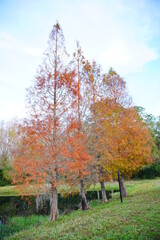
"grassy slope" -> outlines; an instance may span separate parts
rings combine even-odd
[[[127,182],[127,187],[129,195],[126,199],[125,197],[123,204],[120,203],[118,193],[115,194],[113,199],[107,204],[101,204],[94,200],[91,204],[93,209],[85,212],[80,211],[76,211],[64,216],[61,216],[57,222],[50,222],[45,216],[43,219],[43,223],[41,222],[34,227],[29,226],[29,229],[20,232],[7,239],[56,239],[93,239],[97,240],[104,239],[129,239],[127,240],[136,239],[153,239],[157,240],[160,239],[160,179],[155,180],[135,181]],[[13,218],[11,223],[16,225],[16,223],[19,218]],[[32,217],[31,219],[27,221],[32,221]]]

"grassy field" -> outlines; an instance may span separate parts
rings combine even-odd
[[[3,196],[16,196],[21,195],[19,191],[18,186],[17,187],[15,186],[2,186],[4,187],[0,187],[0,197]],[[106,186],[106,190],[117,190],[119,189],[118,182],[109,182]],[[85,189],[89,191],[96,190],[100,190],[100,184],[98,183],[96,185],[92,185],[89,187]],[[67,192],[71,191],[72,189],[69,189],[71,188],[65,186],[61,186],[61,188],[57,190],[59,191],[57,192],[64,193],[62,192]],[[35,195],[34,186],[30,186],[31,191],[31,195]],[[78,187],[72,190],[75,191],[78,191]]]
[[[15,229],[18,225],[22,226],[20,231],[11,235],[11,236],[6,239],[31,239],[61,239],[73,239],[77,240],[93,239],[97,240],[108,239],[121,239],[130,240],[132,239],[139,240],[145,239],[156,240],[160,239],[160,178],[155,180],[129,181],[126,184],[129,196],[125,198],[123,203],[120,203],[119,194],[115,193],[112,200],[108,204],[103,204],[97,201],[90,202],[92,209],[83,213],[81,210],[71,212],[70,214],[62,216],[55,222],[49,222],[48,217],[36,216],[28,217],[15,217],[10,220],[10,226]],[[95,186],[97,190],[99,186]]]
[[[142,191],[144,186],[146,187],[144,188],[149,188],[150,190],[150,183],[153,181],[149,180],[142,180],[144,181],[138,180],[134,181],[130,180],[125,182],[127,188],[127,192],[130,194],[134,194]],[[0,187],[0,197],[3,196],[16,196],[20,195],[19,190],[16,186],[2,186],[4,187]],[[106,190],[118,190],[119,188],[118,182],[108,182],[106,185]],[[97,185],[92,185],[85,190],[89,191],[100,190],[101,188],[99,183],[95,184]],[[59,192],[63,193],[64,192],[70,191],[69,187],[63,186],[59,189]],[[31,191],[34,196],[35,193],[32,185]],[[153,182],[155,181],[154,179]],[[78,187],[77,190],[78,192]]]
[[[16,186],[2,186],[4,187],[0,187],[0,196],[15,196],[19,195],[19,192],[17,188],[14,187]]]

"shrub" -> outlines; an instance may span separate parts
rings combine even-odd
[[[6,178],[4,173],[4,169],[0,169],[0,186],[5,186],[10,184],[11,183],[11,179],[7,178],[9,179]]]
[[[145,166],[142,168],[141,168],[139,172],[132,176],[133,179],[152,179],[158,177],[160,177],[160,160],[156,162],[151,165],[147,166]]]

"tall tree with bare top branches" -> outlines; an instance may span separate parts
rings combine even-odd
[[[89,209],[89,205],[88,205],[85,193],[84,186],[84,178],[87,173],[87,165],[90,161],[91,159],[88,153],[86,145],[86,137],[84,129],[84,123],[86,119],[87,115],[87,112],[89,108],[88,95],[88,89],[86,79],[86,77],[84,73],[85,59],[82,52],[81,48],[77,42],[77,47],[74,53],[73,63],[73,67],[75,70],[76,76],[77,90],[77,94],[74,106],[73,105],[72,111],[74,112],[73,116],[74,122],[74,128],[72,128],[73,132],[69,139],[73,150],[75,153],[73,157],[74,161],[77,163],[75,172],[77,173],[77,179],[79,180],[80,188],[80,192],[82,199],[82,210],[86,210]]]
[[[70,113],[69,109],[72,102],[72,98],[76,93],[74,78],[75,76],[74,71],[71,71],[69,65],[66,65],[67,55],[64,44],[64,38],[62,30],[58,23],[54,25],[49,37],[48,45],[43,64],[40,66],[32,86],[28,90],[28,107],[30,112],[30,116],[23,129],[22,146],[22,150],[15,156],[14,167],[16,171],[25,175],[25,177],[19,179],[23,185],[33,182],[34,184],[43,185],[48,182],[51,186],[50,195],[51,193],[51,208],[50,219],[53,221],[57,219],[59,214],[58,209],[58,203],[57,190],[64,177],[62,173],[63,173],[65,167],[65,163],[63,160],[67,153],[67,146],[64,145],[63,137],[66,133],[67,125],[67,120]],[[23,157],[23,163],[19,164]]]
[[[101,72],[101,68],[94,60],[91,64],[89,61],[86,61],[85,66],[85,73],[87,77],[87,85],[89,89],[88,94],[88,101],[90,108],[88,120],[87,145],[89,151],[92,157],[92,161],[90,165],[89,164],[90,176],[91,182],[95,182],[99,181],[101,186],[102,194],[102,201],[104,202],[108,202],[105,189],[105,183],[104,183],[108,178],[106,171],[104,170],[104,166],[101,161],[102,161],[98,147],[98,142],[101,137],[101,127],[98,122],[97,115],[96,103],[102,99],[103,95],[102,89],[103,85],[102,84],[103,76]]]

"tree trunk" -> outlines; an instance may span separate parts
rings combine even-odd
[[[90,209],[89,205],[88,205],[85,193],[83,179],[81,179],[80,182],[80,191],[81,197],[82,211],[84,211]]]
[[[100,195],[98,190],[97,192],[97,197],[99,201],[100,199]]]
[[[55,185],[52,185],[51,192],[51,209],[50,216],[50,220],[53,221],[57,220],[59,215],[58,206],[58,198],[57,189],[53,186]]]
[[[125,180],[121,177],[120,179],[120,183],[121,187],[122,197],[127,196],[127,193],[124,181]]]
[[[104,181],[102,181],[100,182],[101,186],[102,198],[103,203],[104,202],[108,202],[106,194]]]

